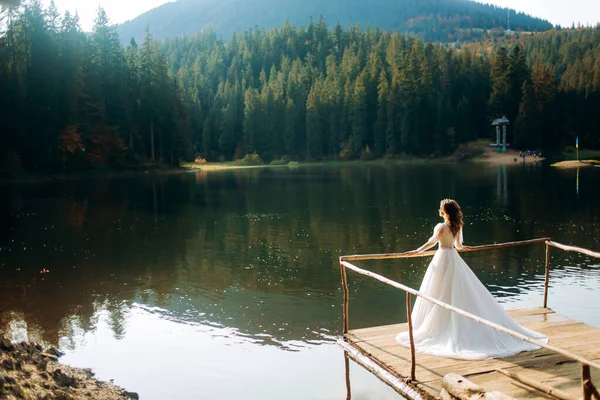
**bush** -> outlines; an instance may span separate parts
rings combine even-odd
[[[235,163],[239,165],[250,166],[263,165],[263,162],[259,155],[255,153],[251,154],[248,154],[243,158],[235,161]]]
[[[350,160],[353,158],[353,154],[351,146],[349,142],[344,142],[341,146],[339,157],[342,160]]]
[[[369,147],[370,146],[366,146],[365,151],[364,149],[361,153],[361,160],[364,161],[371,161],[375,160],[376,157],[375,156],[371,151]]]
[[[295,168],[299,167],[299,163],[295,161],[291,161],[288,163],[288,167],[293,168]]]
[[[271,161],[270,165],[275,166],[282,166],[287,164],[286,160],[282,159],[276,160]]]
[[[564,148],[564,152],[567,153],[574,153],[575,151],[575,147],[571,146],[567,146]]]

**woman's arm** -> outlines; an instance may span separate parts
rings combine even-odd
[[[455,241],[455,248],[458,250],[468,250],[472,247],[463,245],[463,232],[462,227],[457,235],[456,234]]]
[[[439,240],[439,236],[440,236],[443,228],[443,224],[438,224],[435,228],[432,236],[425,244],[418,248],[418,249],[406,252],[403,254],[409,255],[422,253],[431,248],[435,246]]]
[[[461,228],[458,233],[455,237],[455,248],[458,250],[462,250],[463,248],[463,233],[462,228]]]

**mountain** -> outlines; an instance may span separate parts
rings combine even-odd
[[[362,27],[377,27],[384,30],[399,31],[415,34],[423,39],[445,42],[470,41],[489,36],[490,31],[500,33],[507,27],[510,15],[510,29],[520,31],[545,31],[553,26],[547,21],[508,9],[466,0],[356,0],[178,0],[153,9],[117,27],[120,37],[126,44],[132,37],[141,41],[148,26],[155,37],[163,38],[194,34],[199,31],[211,29],[226,40],[236,31],[244,31],[257,27],[264,30],[276,26],[283,27],[286,20],[297,26],[306,26],[311,18],[318,19],[321,15],[331,27],[338,21],[344,28],[358,24]]]

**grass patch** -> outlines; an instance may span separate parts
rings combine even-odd
[[[236,160],[235,163],[236,165],[247,166],[255,166],[264,165],[264,164],[261,158],[257,153],[252,153],[254,154],[248,154],[242,159]]]

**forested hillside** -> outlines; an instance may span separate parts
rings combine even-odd
[[[522,46],[527,63],[531,70],[524,74],[528,82],[520,93],[527,101],[520,105],[519,109],[513,106],[512,111],[506,110],[514,116],[519,111],[522,135],[528,132],[534,143],[546,148],[557,148],[565,144],[573,145],[575,136],[579,136],[586,147],[600,148],[600,120],[598,116],[600,112],[600,25],[595,28],[582,28],[550,31],[533,35],[510,36],[482,43],[471,44],[466,47],[471,51],[482,52],[492,55],[502,47],[510,49],[517,45]],[[541,80],[543,76],[548,83],[542,85]]]
[[[182,157],[193,155],[188,114],[181,87],[170,76],[165,54],[150,36],[138,47],[135,43],[124,50],[104,11],[100,10],[92,33],[87,35],[82,32],[76,17],[69,14],[60,16],[55,9],[43,10],[35,0],[20,12],[9,16],[7,30],[0,38],[0,119],[2,123],[0,134],[0,169],[9,170],[23,168],[31,170],[117,166],[128,160],[134,162],[157,159],[175,163]]]
[[[147,25],[158,38],[172,38],[183,35],[191,35],[209,28],[227,41],[234,32],[243,31],[257,27],[262,30],[268,30],[274,27],[283,27],[286,20],[297,26],[305,26],[311,17],[316,21],[321,15],[331,24],[338,22],[345,28],[357,25],[385,30],[411,33],[425,40],[448,42],[473,40],[500,33],[507,27],[509,13],[511,29],[519,31],[544,31],[552,28],[551,24],[544,20],[503,8],[468,0],[323,0],[180,0],[158,7],[120,26],[119,33],[125,42],[131,38],[142,39]]]
[[[0,36],[0,115],[3,125],[0,135],[0,170],[7,172],[22,169],[42,171],[130,166],[153,161],[175,164],[199,155],[211,161],[241,159],[248,155],[266,161],[281,160],[366,159],[412,155],[428,157],[450,154],[462,143],[478,137],[491,138],[490,121],[505,114],[512,122],[509,139],[516,148],[562,149],[578,136],[586,147],[600,148],[600,28],[553,31],[537,35],[526,34],[455,48],[396,33],[336,25],[330,30],[322,19],[299,28],[289,25],[264,32],[257,29],[235,35],[226,43],[211,32],[157,43],[148,32],[140,45],[134,41],[124,48],[102,9],[91,34],[82,33],[76,17],[42,9],[35,1],[7,19],[7,31]]]
[[[363,32],[355,28],[328,30],[323,20],[299,29],[290,26],[265,33],[258,31],[235,35],[226,46],[211,33],[168,41],[165,45],[170,64],[186,91],[200,151],[211,159],[240,157],[254,151],[267,160],[285,156],[297,159],[344,158],[394,156],[401,154],[440,155],[453,152],[458,144],[477,137],[491,137],[490,121],[505,114],[512,122],[510,140],[514,146],[557,149],[573,141],[576,135],[585,138],[587,146],[599,146],[598,99],[600,92],[599,28],[552,32],[538,39],[514,38],[492,49],[478,45],[455,50],[402,35],[370,30]],[[584,60],[575,84],[570,82],[579,59]]]

